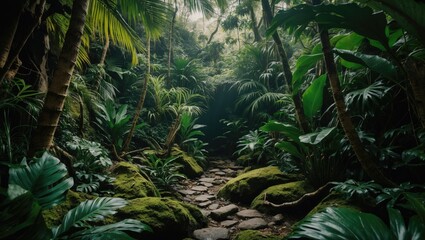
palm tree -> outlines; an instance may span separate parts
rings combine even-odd
[[[84,29],[89,2],[89,0],[75,0],[73,4],[70,22],[69,26],[59,58],[56,70],[54,72],[52,81],[45,99],[44,104],[39,116],[38,125],[32,136],[29,152],[29,155],[33,155],[37,151],[47,149],[51,146],[56,128],[58,124],[60,115],[62,111],[67,92],[74,69]]]
[[[80,1],[74,2],[70,23],[64,41],[57,68],[54,73],[53,78],[44,102],[44,105],[39,117],[38,125],[32,137],[29,153],[32,154],[39,150],[47,149],[51,146],[56,128],[64,105],[64,100],[67,95],[67,91],[77,58],[79,48],[81,43],[85,25],[87,23],[86,18],[89,7],[89,2],[87,0],[82,3]],[[160,8],[158,4],[162,2],[152,0],[136,1],[132,1],[116,0],[118,5],[114,6],[110,6],[111,2],[103,0],[97,0],[98,2],[92,3],[91,7],[98,10],[92,13],[91,19],[106,20],[111,22],[100,23],[96,23],[98,27],[102,27],[106,35],[110,34],[112,40],[121,38],[122,42],[132,42],[132,39],[123,32],[127,32],[121,28],[126,22],[121,18],[113,19],[112,16],[119,16],[117,9],[119,5],[123,9],[132,9],[129,4],[131,3],[135,4],[133,10],[125,13],[128,18],[133,20],[141,13],[133,11],[136,9],[144,9],[145,13],[149,12],[149,14],[144,15],[145,23],[151,23],[156,21],[154,12],[157,8],[162,17],[165,7]],[[84,4],[85,9],[81,9],[81,4]],[[106,13],[107,8],[113,13]]]

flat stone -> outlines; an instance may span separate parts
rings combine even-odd
[[[217,221],[223,220],[227,218],[227,216],[229,216],[237,212],[239,207],[234,204],[230,204],[230,205],[225,206],[215,210],[211,212],[211,218],[212,218]]]
[[[201,178],[197,181],[210,183],[214,182],[215,178]]]
[[[215,199],[215,196],[206,194],[202,195],[200,195],[195,198],[195,201],[200,202],[204,202],[206,201]]]
[[[188,190],[178,190],[178,192],[184,195],[193,195],[195,192],[196,191]]]
[[[195,230],[193,233],[194,238],[198,240],[222,240],[229,239],[229,230],[225,228],[217,227],[212,227],[210,228],[206,228]]]
[[[206,187],[211,187],[214,185],[211,183],[205,182],[201,182],[202,185]]]
[[[215,185],[219,185],[223,183],[223,181],[219,179],[217,179],[212,183]]]
[[[208,209],[213,210],[214,210],[218,209],[219,205],[220,204],[215,203],[210,205],[209,205]]]
[[[239,229],[244,230],[252,230],[261,229],[267,227],[267,223],[264,219],[260,218],[251,218],[251,219],[243,221],[238,225]]]
[[[215,172],[216,175],[220,176],[224,176],[227,174],[225,172],[221,171],[217,172]]]
[[[191,188],[191,190],[204,192],[208,190],[208,188],[204,186],[195,186]]]
[[[216,168],[209,170],[209,172],[215,172],[222,171],[220,169]]]
[[[272,217],[272,221],[273,221],[277,223],[279,223],[283,221],[284,219],[284,218],[283,214],[277,214]]]
[[[243,210],[236,213],[236,214],[238,217],[246,219],[247,218],[258,218],[262,217],[262,215],[259,211],[252,209],[245,209],[247,210]]]
[[[238,222],[239,221],[233,220],[224,220],[226,221],[222,221],[220,224],[222,227],[229,228],[236,225]]]
[[[213,202],[210,201],[207,201],[203,202],[197,203],[198,206],[204,208],[208,206]]]
[[[201,212],[204,217],[209,217],[211,212],[212,211],[203,210],[205,209],[200,209]]]

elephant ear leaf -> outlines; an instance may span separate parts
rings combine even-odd
[[[374,55],[370,55],[352,51],[339,49],[334,49],[334,53],[335,53],[345,60],[351,62],[359,64],[369,68],[373,71],[376,72],[389,79],[394,80],[397,78],[397,71],[394,65],[386,59],[379,56]],[[346,67],[350,67],[347,64]]]
[[[274,18],[267,32],[268,36],[274,33],[279,26],[292,32],[297,36],[307,27],[310,22],[314,21],[326,28],[342,28],[349,29],[363,36],[379,41],[387,49],[389,48],[388,43],[388,39],[385,32],[387,23],[385,14],[382,12],[375,12],[369,7],[362,7],[354,3],[334,5],[332,4],[323,4],[314,6],[306,4],[300,4],[288,10],[280,10]]]
[[[56,158],[46,152],[41,157],[28,164],[25,158],[23,161],[23,167],[19,168],[10,168],[10,184],[15,184],[32,193],[35,199],[42,208],[43,209],[49,208],[60,203],[65,199],[67,190],[71,188],[73,184],[73,178],[66,178],[68,173],[65,165]]]
[[[380,218],[372,214],[364,213],[354,209],[339,207],[340,208],[330,207],[323,211],[306,218],[298,225],[296,227],[288,239],[337,239],[393,239],[393,236],[390,230]]]
[[[425,45],[425,1],[405,0],[356,0],[365,3],[372,7],[383,10],[390,15],[405,29],[411,34],[414,35]]]

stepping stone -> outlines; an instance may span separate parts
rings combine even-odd
[[[206,187],[211,187],[214,185],[211,183],[205,182],[201,182],[202,185]]]
[[[225,228],[216,227],[212,227],[210,228],[206,228],[195,230],[193,233],[194,238],[198,240],[217,240],[221,239],[226,240],[224,239],[229,239],[229,230]]]
[[[212,183],[215,185],[219,185],[223,183],[223,181],[219,179],[217,179]]]
[[[208,206],[213,202],[210,201],[207,201],[203,202],[197,203],[198,206],[204,208]]]
[[[195,198],[195,201],[200,202],[204,202],[206,201],[215,199],[215,196],[211,195],[203,194],[205,195],[200,195]]]
[[[178,192],[184,195],[193,195],[195,192],[196,191],[188,190],[178,190]]]
[[[195,186],[191,188],[191,190],[204,192],[208,190],[208,188],[204,186]]]
[[[264,219],[260,218],[254,218],[247,220],[243,221],[238,225],[239,229],[244,230],[252,230],[261,229],[267,227],[267,223]]]
[[[218,209],[219,205],[220,204],[215,203],[213,204],[211,204],[208,208],[208,209],[213,210],[214,210]]]
[[[214,182],[215,178],[202,178],[197,181],[210,183]]]
[[[217,168],[216,168],[209,170],[209,172],[217,172],[221,170]]]
[[[201,212],[203,216],[207,218],[208,217],[209,217],[211,212],[203,209],[200,209]]]
[[[226,221],[222,221],[220,224],[222,227],[229,228],[237,224],[239,222],[235,220],[224,220]]]
[[[243,210],[236,213],[236,214],[238,217],[246,219],[247,218],[261,218],[262,216],[262,215],[259,211],[252,209],[245,209],[247,210]]]
[[[226,206],[225,206],[215,210],[211,212],[211,218],[217,221],[223,220],[227,218],[227,216],[229,216],[237,212],[239,207],[233,204],[231,204]]]
[[[272,221],[276,222],[277,223],[281,223],[284,219],[284,218],[283,214],[276,214],[276,215],[272,217]]]
[[[227,174],[225,172],[221,171],[214,173],[219,176],[224,176]]]

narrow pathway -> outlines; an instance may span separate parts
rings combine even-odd
[[[267,233],[282,236],[287,234],[292,223],[285,221],[283,215],[279,214],[272,216],[260,213],[257,210],[251,209],[247,206],[233,204],[223,199],[218,198],[217,194],[219,190],[226,182],[235,177],[242,171],[243,167],[237,166],[230,160],[210,160],[210,166],[200,178],[194,180],[188,179],[183,181],[178,188],[178,192],[182,195],[181,199],[182,201],[191,203],[200,207],[204,215],[208,217],[208,228],[195,230],[194,235],[195,239],[200,240],[233,239],[238,232],[242,230],[254,229]]]

